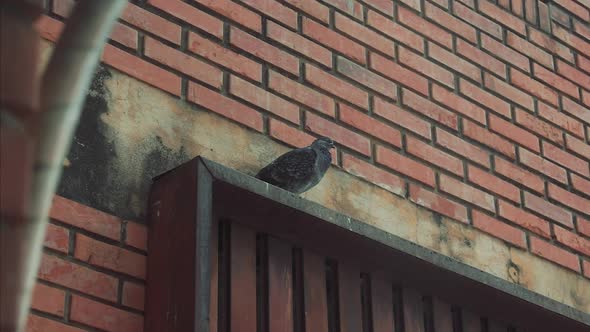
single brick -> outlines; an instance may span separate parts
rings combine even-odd
[[[298,124],[299,122],[299,107],[267,91],[235,76],[230,76],[230,93],[257,106],[281,117],[293,123]]]
[[[579,119],[583,121],[590,126],[590,109],[583,106],[566,97],[562,97],[562,106],[564,111]]]
[[[315,138],[312,136],[301,131],[297,127],[292,127],[278,120],[271,118],[269,124],[270,129],[269,130],[271,136],[292,146],[293,147],[302,147],[307,146],[312,143]]]
[[[495,172],[504,176],[514,181],[539,193],[544,193],[544,182],[542,178],[527,171],[521,168],[509,161],[507,161],[497,156],[494,157],[495,163]]]
[[[544,141],[542,144],[543,146],[543,155],[547,158],[554,161],[559,164],[569,169],[587,177],[590,177],[590,173],[589,164],[587,160],[586,161],[570,154],[562,150],[555,146]]]
[[[354,21],[336,12],[335,17],[335,25],[336,29],[358,40],[367,46],[378,50],[391,57],[394,55],[394,42],[381,35]]]
[[[583,260],[584,274],[587,278],[590,278],[590,261],[586,260]]]
[[[102,56],[101,60],[105,63],[133,77],[160,89],[168,92],[179,97],[181,93],[181,81],[180,77],[172,73],[157,66],[140,59],[136,56],[121,50],[110,44],[106,44]]]
[[[222,71],[219,69],[184,53],[169,47],[149,37],[145,37],[144,48],[144,54],[148,57],[153,59],[182,73],[190,76],[202,82],[217,88],[220,88],[222,84]]]
[[[59,38],[63,29],[64,25],[63,23],[55,19],[45,15],[41,15],[35,23],[35,28],[39,33],[41,37],[52,42],[56,42]]]
[[[570,62],[574,62],[574,55],[571,49],[567,46],[561,43],[557,40],[546,34],[529,26],[529,40],[545,49],[550,53],[558,56]]]
[[[142,311],[144,310],[145,294],[145,286],[135,283],[126,281],[123,285],[122,296],[122,304],[133,308]]]
[[[113,40],[133,49],[137,49],[138,45],[138,31],[126,25],[116,22],[111,32],[110,38]]]
[[[458,19],[447,12],[432,4],[428,2],[425,2],[425,15],[432,20],[466,39],[472,43],[476,43],[476,30],[468,24]]]
[[[560,127],[582,138],[584,137],[584,133],[583,124],[579,121],[570,117],[554,108],[544,103],[540,102],[538,105],[538,115],[543,118]]]
[[[325,23],[328,23],[329,19],[329,9],[315,0],[285,0],[285,2],[291,5],[316,18]]]
[[[482,48],[486,50],[490,53],[519,68],[526,72],[530,72],[529,59],[525,56],[506,46],[494,39],[482,33],[481,38],[481,44]]]
[[[524,192],[524,206],[529,209],[560,223],[561,224],[569,228],[573,228],[572,214],[568,211],[549,202],[542,197],[537,196],[532,194],[528,192]]]
[[[362,21],[364,17],[363,8],[362,4],[354,0],[323,0],[328,4],[356,18],[357,19]]]
[[[468,224],[467,209],[463,205],[450,200],[440,195],[413,184],[410,184],[409,191],[410,192],[409,199],[415,203],[426,208],[434,211],[451,218]]]
[[[456,130],[458,129],[458,120],[457,115],[451,112],[444,108],[439,106],[428,100],[406,89],[403,89],[403,103],[407,106],[420,113],[444,125]]]
[[[42,284],[37,282],[33,291],[31,306],[31,308],[58,316],[63,317],[65,308],[65,291]]]
[[[528,112],[521,109],[517,108],[515,113],[516,117],[516,123],[560,145],[564,145],[563,133],[560,129]]]
[[[462,161],[422,141],[411,136],[406,136],[406,151],[415,156],[438,167],[463,177],[463,165]]]
[[[434,99],[440,102],[445,105],[451,109],[468,117],[482,124],[486,125],[486,114],[485,110],[474,104],[462,98],[453,92],[437,84],[432,84],[432,95]]]
[[[551,234],[550,229],[550,223],[547,221],[523,210],[509,203],[499,199],[499,216],[506,219],[527,229],[537,234],[546,238],[550,238]]]
[[[337,71],[355,81],[368,87],[373,90],[393,99],[397,99],[397,85],[394,83],[364,68],[345,58],[338,56],[337,59]]]
[[[478,189],[464,183],[454,178],[440,173],[439,178],[440,181],[439,186],[440,190],[463,200],[471,203],[489,211],[494,212],[495,209],[494,204],[494,197]]]
[[[89,264],[98,266],[104,268],[123,273],[139,278],[144,279],[146,271],[146,256],[99,241],[90,238],[81,234],[76,234],[76,242],[74,254],[76,258]]]
[[[576,58],[577,58],[577,62],[578,68],[587,72],[590,73],[590,59],[586,58],[580,54],[578,54]],[[573,60],[573,55],[572,54],[572,58]],[[575,62],[572,60],[572,61],[569,62]]]
[[[391,0],[364,0],[364,2],[383,13],[389,16],[393,16],[393,4]]]
[[[536,0],[524,0],[526,1],[525,6],[525,16],[527,21],[533,23],[533,24],[537,24],[538,12],[538,7],[536,6],[537,2]],[[547,7],[545,3],[540,3],[540,5],[545,5],[545,7]]]
[[[312,131],[320,135],[330,137],[335,141],[341,144],[359,152],[365,155],[370,155],[370,143],[369,139],[339,125],[333,122],[327,120],[312,113],[308,112],[306,114],[306,124],[310,129]]]
[[[455,15],[474,26],[486,32],[499,39],[503,38],[502,37],[502,27],[496,23],[476,13],[464,5],[460,3],[454,3],[453,7],[453,11]]]
[[[452,35],[448,32],[442,29],[436,25],[429,22],[417,15],[412,11],[398,5],[398,15],[397,19],[403,24],[407,26],[416,31],[418,31],[424,35],[429,39],[438,43],[439,43],[449,49],[452,49]]]
[[[464,119],[463,124],[463,134],[468,137],[478,142],[491,148],[492,149],[505,155],[512,159],[516,157],[514,144],[511,143],[498,135],[493,133],[471,121]]]
[[[181,31],[181,27],[161,17],[133,4],[129,3],[122,13],[121,18],[125,21],[143,30],[147,31],[178,45],[180,45]]]
[[[48,224],[47,226],[44,243],[45,247],[60,251],[64,253],[68,253],[69,243],[69,230],[63,227],[52,224]]]
[[[590,237],[590,220],[584,219],[579,216],[577,218],[577,228],[578,232],[582,234]]]
[[[84,330],[71,326],[65,325],[64,323],[60,322],[50,319],[34,315],[35,314],[29,314],[26,328],[26,332],[84,332]]]
[[[571,173],[571,182],[574,189],[589,196],[590,196],[590,181],[581,177],[574,173]]]
[[[312,89],[287,78],[271,70],[269,73],[269,88],[277,92],[311,108],[333,117],[335,116],[335,103],[333,99]]]
[[[558,105],[558,95],[556,91],[552,88],[533,79],[527,75],[522,73],[517,70],[511,70],[511,82],[514,86],[518,87],[543,100],[554,105]]]
[[[405,48],[400,46],[398,49],[399,61],[404,64],[419,72],[436,80],[452,88],[454,87],[454,75],[449,71],[436,64],[409,50]]]
[[[555,246],[547,242],[535,237],[530,238],[531,251],[532,253],[554,262],[560,265],[578,272],[580,272],[580,267],[578,257],[577,255]]]
[[[382,117],[429,140],[432,138],[431,133],[431,124],[413,114],[402,109],[396,105],[387,102],[377,97],[374,100],[374,114]]]
[[[470,78],[475,81],[481,82],[481,71],[478,67],[467,61],[440,47],[435,44],[429,42],[428,55],[432,58],[441,63]]]
[[[385,76],[390,78],[399,83],[417,91],[424,95],[428,95],[428,80],[416,73],[401,66],[394,62],[374,53],[370,53],[370,58],[371,68]]]
[[[502,77],[506,77],[507,69],[504,63],[489,55],[483,51],[472,45],[460,39],[457,39],[456,52],[460,55],[470,60],[470,61],[478,64],[482,67]],[[481,77],[476,80],[481,82]]]
[[[472,215],[474,228],[475,227],[491,235],[501,239],[521,248],[526,249],[526,242],[525,233],[521,230],[476,210],[473,210]]]
[[[297,12],[283,5],[276,1],[269,1],[247,0],[242,0],[242,2],[258,10],[264,15],[271,17],[282,23],[287,25],[295,30],[297,27]]]
[[[570,65],[565,62],[558,59],[556,62],[557,68],[557,72],[563,76],[567,78],[576,84],[590,91],[590,75],[582,72],[574,67]]]
[[[198,2],[223,16],[228,18],[244,26],[257,32],[261,32],[261,25],[262,23],[261,16],[230,0],[195,0]]]
[[[114,302],[117,298],[117,293],[118,281],[115,277],[95,271],[77,264],[49,255],[43,254],[38,274],[39,278],[48,281],[91,295]]]
[[[510,29],[514,30],[522,35],[526,34],[525,28],[525,24],[523,20],[499,8],[494,4],[486,0],[482,0],[478,2],[478,6],[479,11],[492,18],[496,21],[500,23]]]
[[[585,239],[561,227],[557,226],[555,228],[555,233],[557,241],[585,255],[590,256],[590,240]]]
[[[70,320],[104,330],[116,332],[142,332],[144,327],[143,324],[143,316],[129,312],[101,303],[76,295],[72,295]]]
[[[223,38],[223,22],[220,20],[202,11],[187,3],[180,0],[148,0],[148,3],[153,6],[170,14],[179,19],[219,38]]]
[[[331,52],[327,49],[320,45],[271,21],[267,21],[267,36],[303,55],[326,66],[331,67],[332,65],[332,59]]]
[[[370,182],[375,184],[378,186],[403,197],[405,194],[405,183],[403,179],[391,173],[378,168],[371,164],[347,154],[342,154],[342,167],[348,172],[365,179]]]
[[[235,27],[231,27],[230,39],[230,43],[235,46],[261,59],[274,65],[295,75],[299,75],[299,60],[294,56],[271,45]]]
[[[548,188],[548,193],[549,197],[562,204],[572,209],[579,211],[588,215],[590,215],[590,200],[562,188],[551,183],[549,183]]]
[[[511,118],[511,111],[510,104],[500,99],[481,89],[475,85],[461,78],[459,81],[460,90],[462,94],[476,102],[478,102],[492,111],[498,114],[502,115],[506,117]]]
[[[189,42],[188,49],[192,52],[230,69],[255,81],[261,81],[262,70],[261,65],[220,45],[192,32],[189,35]]]
[[[503,81],[502,81],[488,73],[484,73],[484,79],[485,87],[503,96],[509,100],[518,104],[524,107],[529,110],[534,110],[533,98],[528,94],[515,88],[515,87]]]
[[[303,34],[313,39],[319,43],[325,46],[343,54],[363,64],[366,64],[366,59],[365,48],[361,45],[342,35],[308,18],[303,18]]]
[[[192,102],[196,103],[214,112],[245,125],[261,132],[263,128],[263,122],[261,113],[238,102],[228,98],[220,94],[195,83],[189,82],[187,99]]]
[[[490,114],[489,119],[489,128],[493,131],[513,141],[538,153],[540,153],[540,143],[538,137],[523,129],[515,125],[510,122],[503,119],[492,114]]]
[[[554,68],[553,62],[552,55],[531,43],[511,32],[507,32],[506,43],[511,47],[519,52],[526,55],[541,64],[552,69]]]
[[[516,203],[520,203],[520,191],[518,187],[500,179],[497,177],[475,166],[469,165],[468,170],[468,175],[469,181],[482,187],[498,195],[506,198]]]
[[[368,25],[398,41],[405,44],[419,52],[424,54],[424,41],[423,37],[399,24],[396,23],[389,18],[387,18],[373,11],[369,11],[367,21]]]
[[[469,143],[458,137],[453,135],[446,131],[440,128],[436,128],[436,141],[438,145],[446,148],[458,154],[459,155],[479,164],[487,168],[490,168],[490,163],[489,154],[484,150]]]
[[[357,111],[347,105],[341,104],[339,106],[339,120],[375,137],[397,147],[401,147],[402,144],[400,131],[389,126],[384,123],[377,120],[362,112]]]
[[[567,185],[567,178],[565,169],[548,160],[543,158],[538,155],[531,152],[523,148],[519,148],[519,161],[523,164],[545,175],[563,183]]]
[[[380,145],[377,145],[376,154],[376,161],[380,164],[412,178],[423,183],[433,187],[435,186],[435,177],[432,169],[422,164],[384,147]]]
[[[132,221],[126,223],[126,233],[125,231],[126,236],[125,241],[126,244],[142,250],[147,252],[147,244],[148,230],[146,225],[140,224],[136,222],[130,222]]]
[[[56,195],[53,199],[52,207],[50,213],[50,218],[54,219],[67,224],[116,240],[120,240],[121,220],[118,218],[78,203]]]
[[[306,64],[305,68],[306,72],[306,80],[316,86],[326,90],[327,91],[362,108],[368,109],[369,96],[368,93],[343,80],[331,75],[323,70],[309,64]]]

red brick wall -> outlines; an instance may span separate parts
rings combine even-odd
[[[147,231],[145,226],[135,222],[123,220],[56,195],[51,213],[51,222],[48,227],[45,243],[45,248],[32,303],[32,310],[28,323],[27,331],[32,332],[84,331],[91,327],[109,331],[143,332],[143,319]]]
[[[584,0],[560,0],[547,3],[535,0],[357,0],[292,1],[252,0],[199,0],[188,3],[178,0],[151,0],[128,6],[101,58],[104,63],[147,83],[285,143],[298,146],[310,141],[310,133],[332,136],[339,144],[336,164],[347,171],[379,185],[422,206],[479,229],[523,249],[590,278],[590,26],[590,4]],[[70,217],[54,228],[54,234],[75,233],[77,248],[67,248],[68,241],[55,241],[53,253],[67,258],[61,271],[72,271],[71,263],[78,269],[92,268],[84,276],[100,274],[105,281],[88,284],[75,278],[57,288],[50,293],[62,299],[67,288],[67,319],[109,329],[98,315],[84,315],[89,310],[110,310],[125,323],[138,328],[140,309],[134,297],[126,303],[125,291],[136,291],[144,275],[133,263],[143,257],[120,239],[120,220],[104,217],[113,226],[84,222],[85,218]],[[46,39],[55,41],[72,0],[56,0],[38,25]],[[104,287],[109,291],[101,292],[91,287]]]

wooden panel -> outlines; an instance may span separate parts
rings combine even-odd
[[[405,331],[420,332],[424,332],[424,313],[422,297],[417,291],[412,289],[404,288],[403,293],[403,307],[404,319]]]
[[[305,332],[328,332],[328,316],[327,309],[326,288],[325,263],[324,258],[304,250],[303,258],[304,270],[304,278]]]
[[[292,264],[291,245],[269,237],[268,244],[268,272],[269,302],[269,331],[276,331],[293,332],[293,293]]]
[[[210,255],[211,275],[209,317],[209,332],[218,332],[218,295],[218,285],[219,281],[218,276],[219,271],[218,258],[219,254],[218,249],[218,239],[219,231],[218,222],[216,218],[214,218],[212,223],[211,230]]]
[[[472,312],[464,310],[462,311],[463,331],[464,332],[480,332],[482,331],[481,326],[481,318],[477,315]]]
[[[507,332],[508,330],[508,326],[505,324],[504,323],[492,320],[489,320],[488,323],[488,332]]]
[[[357,332],[362,331],[362,321],[361,290],[360,270],[352,264],[340,263],[338,266],[338,276],[340,323],[340,332]]]
[[[435,332],[453,332],[453,314],[450,305],[434,297],[433,302],[433,309]]]
[[[383,275],[375,273],[371,281],[371,288],[373,324],[373,332],[391,332],[396,331],[394,324],[394,319],[393,312],[394,314],[393,301],[393,291],[391,282],[387,281]]]
[[[242,226],[234,222],[231,225],[230,233],[231,238],[230,271],[230,292],[231,296],[230,305],[230,327],[232,332],[256,332],[257,326],[257,322],[256,265],[256,235],[253,231]]]

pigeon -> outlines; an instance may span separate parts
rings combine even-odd
[[[334,142],[329,137],[320,137],[309,146],[290,151],[282,155],[259,171],[256,177],[261,180],[294,193],[300,194],[310,189],[319,183],[325,174],[331,163],[332,158],[329,150],[335,147]]]

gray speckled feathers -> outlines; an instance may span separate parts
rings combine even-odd
[[[322,137],[313,142],[310,146],[293,150],[282,155],[265,167],[259,171],[256,177],[266,182],[297,194],[305,192],[317,184],[323,177],[331,163],[331,158],[330,149],[335,147],[333,142],[330,138]]]

